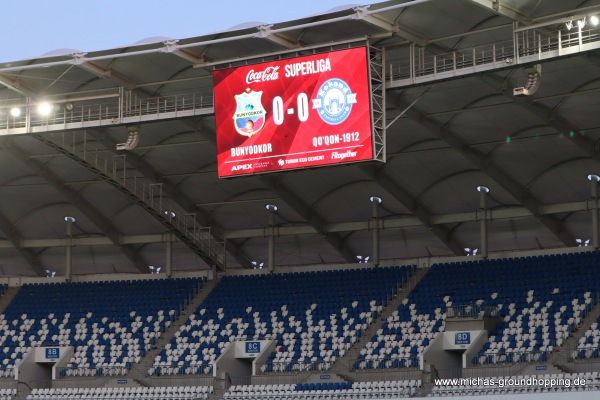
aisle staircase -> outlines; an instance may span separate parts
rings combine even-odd
[[[144,358],[138,363],[133,366],[127,375],[137,380],[143,382],[148,374],[148,370],[153,366],[155,357],[165,346],[182,326],[185,325],[189,317],[193,314],[200,304],[204,301],[220,280],[220,276],[205,282],[198,293],[187,305],[173,322],[165,331],[156,342],[152,349],[147,352]]]
[[[405,284],[397,291],[395,296],[382,310],[379,316],[362,334],[358,340],[346,353],[343,357],[338,358],[331,368],[329,372],[340,374],[345,374],[350,371],[353,364],[358,358],[361,350],[382,325],[392,314],[408,296],[414,288],[428,272],[430,268],[417,268]]]
[[[85,140],[81,143],[70,144],[62,143],[51,140],[52,135],[34,135],[35,138],[55,150],[82,166],[118,190],[141,207],[210,266],[225,270],[225,248],[224,243],[216,239],[210,228],[199,226],[196,221],[196,214],[182,209],[177,203],[163,195],[162,184],[153,183],[144,177],[132,176],[127,176],[127,167],[124,157],[116,156],[110,159],[99,156],[99,152],[94,149],[90,149]]]

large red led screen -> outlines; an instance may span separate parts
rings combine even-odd
[[[344,50],[215,71],[213,76],[218,160],[218,176],[222,177],[359,161],[373,159],[371,106],[366,47]]]

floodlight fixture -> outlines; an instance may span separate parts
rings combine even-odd
[[[264,265],[264,262],[262,262],[252,261],[251,264],[253,265],[253,269],[263,269]]]
[[[593,14],[590,18],[590,21],[591,25],[596,26],[597,26],[600,21],[599,20],[598,16],[594,15]]]
[[[360,263],[367,263],[369,261],[370,257],[371,256],[365,256],[357,255],[356,258],[359,264]]]
[[[273,212],[275,212],[279,209],[278,208],[276,205],[272,204],[267,204],[266,207],[267,210]]]
[[[45,272],[47,277],[51,278],[56,276],[56,271],[50,270],[51,269],[46,269]]]
[[[590,242],[590,239],[582,239],[578,238],[574,240],[578,243],[578,247],[585,247],[589,246]]]
[[[539,88],[541,83],[541,64],[537,64],[524,68],[527,75],[527,80],[523,86],[517,87],[513,89],[513,95],[518,96],[529,96],[535,94]]]
[[[467,256],[476,256],[479,250],[478,248],[472,248],[474,249],[468,248],[464,248],[465,252]]]
[[[49,116],[52,111],[52,106],[50,103],[46,102],[41,102],[43,103],[38,104],[37,110],[40,115],[45,116]]]
[[[600,176],[595,174],[589,174],[587,177],[588,180],[593,181],[599,182],[600,180]]]
[[[139,125],[131,125],[127,127],[128,136],[125,143],[118,143],[115,148],[119,151],[129,151],[135,149],[139,143],[141,134]]]
[[[10,114],[11,116],[16,118],[20,116],[21,114],[21,109],[17,107],[14,107],[10,109]]]
[[[176,217],[176,213],[173,211],[169,210],[165,210],[164,213],[168,218],[172,218],[171,219]]]
[[[151,265],[149,266],[150,274],[156,274],[160,273],[162,267],[158,266],[155,266]]]

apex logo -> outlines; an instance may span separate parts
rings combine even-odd
[[[236,165],[232,166],[232,171],[247,170],[253,169],[252,168],[253,164],[239,164],[241,165]]]

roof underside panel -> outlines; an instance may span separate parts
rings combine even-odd
[[[68,51],[0,66],[0,275],[44,275],[44,268],[65,274],[66,216],[73,216],[73,274],[107,274],[147,272],[149,265],[164,268],[171,262],[173,271],[199,271],[211,268],[196,247],[181,239],[203,231],[215,247],[227,249],[227,268],[249,268],[269,260],[269,240],[273,240],[275,266],[347,263],[374,256],[373,242],[379,242],[381,261],[392,263],[422,257],[464,255],[464,248],[481,248],[481,207],[487,208],[489,252],[571,247],[592,237],[591,197],[596,189],[586,176],[600,173],[600,95],[600,51],[593,47],[580,52],[528,59],[522,66],[516,62],[514,52],[551,50],[559,36],[567,42],[577,32],[565,29],[564,20],[584,7],[586,15],[600,11],[600,1],[502,0],[499,11],[479,0],[437,0],[413,2],[390,0],[367,6],[345,6],[327,13],[271,25],[251,23],[207,35],[181,39],[157,38],[123,48],[84,53]],[[222,179],[218,178],[212,75],[213,70],[361,45],[367,43],[385,50],[386,163],[368,162]],[[530,96],[513,96],[513,89],[526,85],[535,64],[540,84]],[[46,100],[53,104],[51,116],[39,116],[36,107]],[[117,145],[129,141],[135,131],[135,147],[117,152]],[[584,30],[592,43],[600,28],[588,25]],[[23,116],[11,116],[10,108],[31,106]],[[541,25],[535,36],[527,36],[527,25]],[[476,187],[486,186],[490,192],[483,196]],[[369,201],[372,196],[383,199],[378,206]],[[277,211],[271,214],[266,205],[276,205]],[[168,246],[172,248],[172,260],[167,260]],[[174,219],[186,224],[173,226]]]

